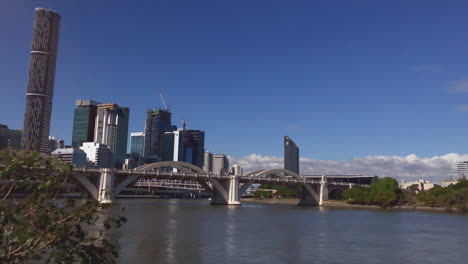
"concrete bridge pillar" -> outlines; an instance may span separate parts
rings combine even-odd
[[[101,170],[101,173],[99,182],[98,195],[98,199],[97,199],[99,203],[112,203],[113,201],[113,194],[114,174],[114,170],[112,169],[106,168]]]
[[[212,199],[211,204],[230,205],[240,205],[239,194],[239,176],[232,176],[226,179],[210,179],[211,185],[211,193]]]
[[[299,187],[299,196],[300,200],[298,205],[311,206],[315,206],[319,205],[319,196],[313,186],[306,183]]]
[[[240,205],[240,177],[242,173],[242,169],[240,165],[236,164],[234,168],[235,175],[233,175],[226,179],[227,178],[217,180],[215,179],[210,179],[212,190],[212,199],[211,204],[234,205]]]
[[[320,182],[320,186],[319,201],[319,205],[323,205],[321,204],[325,203],[323,202],[328,200],[328,196],[329,192],[328,189],[328,185],[327,180],[325,175],[322,175],[322,178]]]
[[[240,205],[239,189],[240,187],[239,176],[234,175],[236,176],[230,176],[229,183],[228,204],[231,205]]]

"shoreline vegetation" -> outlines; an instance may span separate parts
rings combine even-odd
[[[416,210],[425,211],[448,212],[464,212],[459,209],[453,209],[442,207],[435,207],[411,205],[399,205],[397,206],[384,208],[377,205],[353,204],[347,202],[343,200],[326,200],[322,206],[328,208],[336,208],[359,209],[398,210]],[[241,201],[243,203],[262,204],[285,205],[296,205],[299,203],[299,199],[293,198],[263,198],[259,199],[255,198],[242,198]]]
[[[420,190],[418,185],[407,189],[400,189],[398,183],[395,179],[388,177],[380,179],[375,179],[372,183],[369,188],[358,186],[343,191],[341,196],[344,200],[328,200],[321,206],[328,207],[355,208],[362,208],[416,210],[420,210],[446,212],[468,212],[468,180],[461,178],[458,182],[447,187],[436,186],[428,190]],[[294,188],[277,185],[261,185],[259,190],[255,192],[252,199],[242,199],[247,202],[258,203],[281,204],[298,204],[299,199],[291,199],[298,197]],[[267,189],[274,190],[269,192]]]

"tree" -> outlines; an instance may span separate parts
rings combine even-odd
[[[257,199],[270,198],[274,197],[273,196],[271,192],[267,191],[258,190],[253,193],[253,197]]]
[[[282,185],[268,184],[262,184],[258,187],[261,189],[272,189],[277,190],[277,191],[276,195],[281,197],[284,198],[295,198],[297,195],[297,190],[295,187]]]
[[[387,177],[381,179],[376,179],[371,185],[369,189],[359,186],[349,189],[343,192],[343,197],[347,200],[352,203],[369,204],[374,204],[378,205],[382,207],[387,207],[395,205],[398,201],[398,197],[401,192],[399,188],[398,183],[395,179]]]
[[[102,205],[91,199],[59,199],[60,194],[67,193],[73,184],[71,166],[49,156],[26,152],[16,152],[9,150],[0,151],[0,227],[2,231],[0,235],[0,263],[23,263],[32,259],[42,263],[114,263],[117,256],[116,247],[104,237],[107,230],[113,227],[118,227],[127,220],[123,217],[111,217],[105,216],[109,209],[109,205]],[[100,230],[93,233],[89,231],[91,227]]]
[[[380,179],[371,184],[370,188],[369,199],[371,202],[376,204],[382,207],[386,207],[394,205],[398,202],[398,196],[401,192],[398,183],[395,179],[389,177],[385,177],[382,179]]]
[[[369,191],[368,189],[361,186],[355,186],[355,187],[348,189],[343,192],[343,198],[351,203],[364,204],[369,202]]]

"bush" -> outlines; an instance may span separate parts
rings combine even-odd
[[[371,184],[370,188],[366,188],[359,186],[357,186],[347,190],[343,193],[343,197],[351,203],[364,204],[374,204],[378,205],[382,207],[387,207],[395,205],[398,201],[398,198],[401,193],[397,181],[392,178],[386,177],[380,180],[376,180]]]
[[[263,189],[272,189],[277,190],[277,191],[276,195],[285,198],[293,198],[297,197],[297,189],[294,187],[282,185],[267,184],[263,184],[258,188]]]
[[[258,190],[254,192],[253,197],[257,199],[270,198],[274,197],[273,196],[271,192],[267,191],[264,191]]]
[[[455,208],[464,211],[468,211],[468,181],[465,179],[461,179],[457,184],[446,187],[437,186],[429,190],[419,192],[417,196],[420,203],[427,206],[444,207],[448,209]]]
[[[117,227],[127,220],[123,217],[107,218],[102,212],[107,210],[108,206],[103,206],[92,200],[78,201],[74,199],[58,199],[59,194],[68,192],[71,185],[71,165],[60,162],[56,159],[34,153],[22,152],[15,152],[8,150],[0,151],[0,179],[2,183],[0,187],[0,227],[2,231],[0,235],[0,263],[21,263],[33,261],[40,263],[114,263],[117,256],[116,247],[104,237],[103,231],[112,227]],[[85,230],[95,225],[102,231],[96,234],[91,234]],[[16,198],[15,194],[21,194],[22,198]]]
[[[369,202],[369,191],[368,189],[361,186],[357,186],[350,189],[345,190],[343,193],[343,198],[351,203],[361,204],[365,204]]]

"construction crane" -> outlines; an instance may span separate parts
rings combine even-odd
[[[160,97],[164,107],[167,112],[169,109],[166,104],[162,93],[160,93]]]

